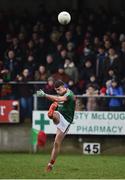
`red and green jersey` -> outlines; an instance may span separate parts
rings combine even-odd
[[[58,110],[69,123],[72,123],[74,117],[75,105],[75,98],[73,92],[71,90],[67,89],[67,92],[63,95],[67,97],[67,101],[63,102],[58,102],[57,112]]]

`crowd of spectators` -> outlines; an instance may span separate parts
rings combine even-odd
[[[72,17],[72,21],[69,25],[65,26],[60,25],[57,21],[57,12],[49,13],[43,8],[35,15],[33,15],[26,11],[21,15],[16,14],[13,10],[6,12],[0,10],[0,87],[0,98],[4,99],[11,98],[20,99],[21,107],[25,110],[27,105],[29,107],[29,114],[31,114],[32,108],[31,106],[33,93],[39,88],[43,88],[47,92],[53,94],[55,93],[53,85],[54,80],[59,79],[63,80],[70,89],[76,94],[82,95],[83,94],[89,95],[93,94],[108,95],[125,95],[125,24],[124,26],[125,19],[125,12],[113,13],[106,12],[103,8],[99,9],[95,12],[86,9],[79,13],[75,11],[71,11]],[[96,102],[94,104],[94,99],[89,98],[86,106],[88,110],[92,109],[93,111],[98,106]],[[33,81],[46,82],[46,85],[30,85],[25,83],[28,81]],[[113,109],[112,104],[116,104],[116,106],[120,106],[122,102],[119,100],[113,100],[111,99],[109,103],[110,108]],[[14,86],[7,82],[15,81],[19,84]],[[90,107],[92,103],[94,107]]]

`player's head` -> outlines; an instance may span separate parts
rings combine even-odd
[[[57,94],[61,95],[65,94],[66,90],[64,82],[61,80],[57,80],[54,85],[55,89],[57,93]]]

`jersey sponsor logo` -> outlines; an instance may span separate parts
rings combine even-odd
[[[58,107],[63,107],[64,103],[63,101],[62,101],[58,103]]]
[[[58,104],[58,107],[63,107],[63,105],[59,104],[61,105]]]

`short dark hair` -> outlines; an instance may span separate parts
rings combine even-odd
[[[64,86],[64,82],[62,80],[58,80],[54,83],[54,87],[57,88],[61,86]]]
[[[90,83],[87,85],[87,89],[91,87],[91,88],[96,89],[97,89],[96,85],[94,84]]]

